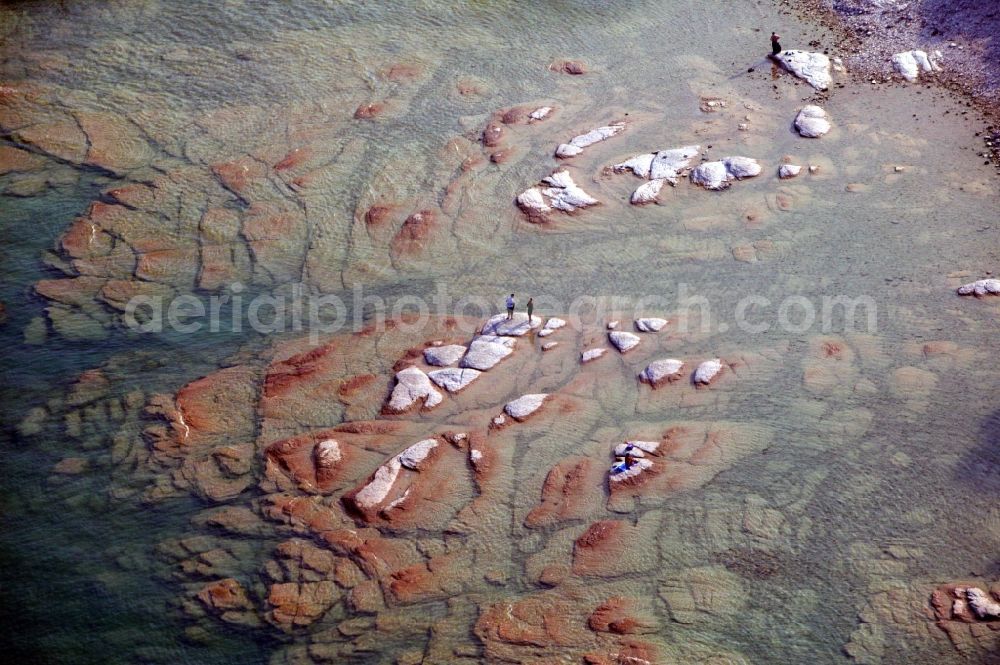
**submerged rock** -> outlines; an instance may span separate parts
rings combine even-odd
[[[614,346],[622,353],[629,351],[640,343],[640,337],[630,332],[616,331],[609,332],[609,339]]]
[[[543,344],[541,348],[543,352],[548,351],[556,347],[559,343],[554,341]]]
[[[831,128],[826,111],[818,106],[813,105],[809,105],[800,110],[794,121],[795,128],[801,136],[811,138],[817,138],[826,134]]]
[[[512,353],[516,342],[515,338],[486,335],[474,338],[470,344],[468,351],[461,361],[460,366],[484,371],[488,370]]]
[[[557,330],[565,326],[567,322],[565,320],[554,317],[548,320],[542,330],[538,332],[539,337],[545,337],[553,333]]]
[[[924,50],[912,50],[894,54],[891,59],[895,70],[910,82],[917,82],[920,72],[927,73],[940,71],[940,68],[934,60]],[[940,53],[935,51],[934,55],[940,58]]]
[[[733,180],[737,180],[758,175],[761,171],[761,167],[755,159],[741,156],[729,156],[720,161],[708,162],[701,164],[691,171],[690,176],[691,182],[711,190],[723,190],[728,188]]]
[[[529,121],[540,121],[544,119],[550,115],[553,109],[547,106],[543,106],[533,111],[529,114]]]
[[[504,408],[506,414],[518,421],[522,421],[539,409],[549,395],[542,393],[537,394],[528,394],[507,403]]]
[[[424,359],[427,364],[437,366],[444,367],[452,365],[459,361],[466,352],[466,347],[456,344],[437,347],[430,347],[424,350]]]
[[[640,380],[655,388],[659,387],[665,383],[673,382],[681,378],[681,371],[684,366],[683,361],[675,359],[663,359],[652,362],[648,365],[639,376]]]
[[[561,158],[569,158],[580,154],[584,148],[612,137],[624,131],[625,127],[625,122],[619,122],[610,125],[599,127],[584,134],[576,136],[567,143],[561,144],[557,147],[555,155]]]
[[[825,54],[798,50],[785,50],[773,56],[787,70],[805,81],[818,90],[826,90],[832,83],[830,60]]]
[[[651,317],[645,317],[634,320],[635,329],[641,332],[659,332],[668,322],[666,319]]]
[[[1000,295],[1000,279],[992,278],[978,280],[961,286],[957,290],[958,295],[974,295],[978,297],[989,295]]]
[[[457,393],[463,389],[479,377],[482,371],[470,368],[460,368],[450,367],[443,369],[429,372],[428,375],[433,382],[440,387],[445,389],[450,393]]]
[[[387,411],[394,413],[402,413],[412,408],[417,402],[423,400],[423,408],[432,408],[440,403],[444,397],[433,386],[428,376],[421,369],[414,367],[410,367],[400,371],[396,375],[397,383],[393,390],[387,405]]]
[[[789,164],[782,164],[778,170],[778,175],[780,179],[788,179],[796,177],[801,171],[802,166]]]
[[[720,359],[713,359],[702,362],[695,371],[694,378],[695,384],[708,385],[717,377],[722,370],[722,364]]]

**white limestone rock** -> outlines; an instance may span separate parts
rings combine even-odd
[[[454,344],[437,347],[429,347],[425,349],[423,353],[425,362],[430,365],[442,367],[451,366],[458,362],[467,350],[465,346]]]
[[[612,170],[616,173],[622,173],[626,171],[632,171],[634,175],[644,179],[648,178],[652,162],[656,154],[654,153],[648,153],[635,156],[621,163],[612,166]]]
[[[614,346],[618,349],[620,353],[625,353],[639,344],[641,340],[638,335],[629,332],[617,331],[613,331],[609,333],[609,339]]]
[[[625,130],[625,122],[620,122],[605,126],[599,127],[584,134],[576,136],[566,144],[560,144],[555,153],[557,157],[564,158],[569,158],[580,154],[584,148],[612,137]]]
[[[403,467],[417,471],[423,461],[438,444],[437,439],[425,439],[412,445],[398,455],[399,462]]]
[[[317,470],[328,470],[334,468],[341,459],[342,455],[338,441],[332,439],[328,439],[318,443],[315,447],[313,451],[314,460]]]
[[[978,280],[961,286],[957,290],[958,295],[974,295],[978,297],[989,295],[1000,295],[1000,279],[992,278]]]
[[[802,167],[798,165],[784,164],[778,168],[778,175],[780,179],[788,179],[796,177],[801,171]]]
[[[549,395],[543,393],[536,394],[528,394],[518,398],[506,404],[504,408],[505,413],[516,420],[522,421],[539,409]]]
[[[891,59],[895,70],[905,78],[908,82],[917,82],[920,72],[929,73],[941,70],[934,58],[922,50],[912,50],[894,54]],[[940,52],[934,52],[934,56],[940,57]]]
[[[794,125],[799,134],[804,137],[813,138],[818,138],[826,134],[831,128],[826,111],[819,106],[809,105],[800,110],[794,121]]]
[[[556,331],[551,329],[544,328],[538,332],[538,336],[541,337],[546,337],[554,333]]]
[[[383,502],[389,493],[399,474],[401,466],[398,456],[395,456],[377,469],[371,481],[363,488],[354,495],[354,502],[363,509],[371,509]]]
[[[975,587],[969,587],[966,592],[969,604],[976,616],[980,619],[988,619],[1000,617],[1000,604],[986,592],[979,588]]]
[[[577,209],[595,205],[599,202],[577,185],[567,171],[557,171],[542,180],[552,186],[541,191],[549,199],[549,205],[553,208],[567,212],[572,212]]]
[[[690,178],[694,184],[702,186],[707,189],[719,191],[730,187],[731,181],[756,176],[761,172],[761,168],[757,161],[751,158],[740,156],[731,156],[719,161],[708,162],[700,164],[691,171]]]
[[[781,63],[783,67],[818,90],[827,90],[832,83],[832,75],[830,69],[830,60],[825,54],[798,50],[784,50],[773,57]]]
[[[516,342],[513,337],[487,336],[480,336],[473,339],[466,354],[459,363],[462,368],[471,368],[483,371],[488,370],[512,353]]]
[[[707,385],[711,383],[719,374],[722,370],[722,366],[721,359],[713,359],[702,362],[697,368],[694,375],[694,381],[696,384]]]
[[[640,458],[635,460],[631,467],[625,470],[615,471],[620,467],[617,463],[612,466],[609,476],[609,482],[613,483],[620,482],[639,475],[651,468],[654,464],[648,459],[644,458]]]
[[[635,320],[634,323],[635,328],[640,332],[658,332],[669,322],[665,319],[653,317],[644,317]]]
[[[541,348],[543,352],[548,351],[556,347],[560,343],[554,341],[543,344]]]
[[[544,327],[545,330],[557,330],[562,328],[566,326],[567,322],[561,318],[553,317],[548,319]]]
[[[432,371],[428,373],[429,378],[437,385],[451,393],[455,393],[459,392],[470,384],[483,373],[479,370],[468,368],[449,367],[444,369]]]
[[[516,201],[519,207],[528,215],[542,216],[550,212],[552,209],[547,203],[543,195],[541,187],[532,187],[517,196]]]
[[[603,348],[593,348],[585,351],[581,355],[581,361],[584,365],[601,357],[606,353],[607,349]]]
[[[389,400],[387,407],[390,412],[399,413],[405,412],[414,406],[418,401],[422,400],[424,408],[430,409],[439,404],[443,398],[442,394],[434,388],[428,376],[421,369],[414,367],[409,367],[396,373],[396,383]]]
[[[609,330],[613,330],[617,329],[620,323],[618,320],[614,320],[607,323],[607,329]]]
[[[480,335],[505,336],[519,337],[525,335],[532,329],[541,325],[541,318],[533,315],[529,322],[527,312],[515,312],[509,320],[505,312],[493,316],[485,322],[480,331]]]
[[[540,121],[544,119],[549,116],[552,111],[552,107],[547,106],[543,106],[533,111],[529,114],[529,121]]]
[[[684,366],[683,361],[675,359],[662,359],[650,363],[639,375],[640,380],[655,388],[667,382],[672,382],[681,378],[681,372]]]
[[[656,454],[661,442],[654,441],[627,440],[624,445],[630,445],[643,451],[649,454]]]
[[[672,184],[676,184],[680,176],[686,173],[692,159],[699,155],[700,145],[691,145],[678,148],[658,151],[651,163],[649,176],[651,180],[664,179]]]
[[[656,179],[648,182],[638,187],[631,196],[630,201],[633,205],[643,205],[655,202],[666,180],[662,179]]]

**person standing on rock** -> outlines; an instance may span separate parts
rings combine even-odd
[[[781,46],[779,41],[780,37],[773,31],[770,38],[771,39],[772,55],[777,55],[783,50]]]
[[[526,306],[528,318],[529,326],[531,325],[533,309],[533,298],[529,297]]]
[[[506,300],[507,316],[507,320],[513,319],[513,315],[515,307],[514,293],[511,293]]]

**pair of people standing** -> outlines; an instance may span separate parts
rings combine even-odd
[[[513,319],[513,315],[516,304],[514,297],[514,293],[512,293],[506,298],[507,318],[508,320]],[[529,323],[530,324],[533,312],[533,298],[529,298],[526,307]]]

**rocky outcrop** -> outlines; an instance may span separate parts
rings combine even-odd
[[[681,378],[684,365],[683,361],[675,359],[663,359],[652,362],[644,369],[639,378],[643,382],[648,384],[655,389],[667,383],[675,382]]]
[[[825,110],[815,105],[810,105],[801,109],[797,115],[794,121],[795,128],[801,136],[811,138],[818,138],[824,135],[831,129],[831,125],[828,120],[828,116]]]
[[[731,156],[719,161],[706,162],[699,165],[692,170],[690,174],[691,182],[711,190],[723,190],[730,187],[731,181],[756,176],[761,172],[761,167],[755,159],[739,156]]]
[[[1000,295],[1000,279],[994,278],[986,278],[960,286],[957,290],[958,295],[972,295],[979,297],[990,295]]]
[[[641,178],[648,178],[649,182],[645,183],[635,190],[631,197],[631,203],[639,205],[655,201],[665,182],[676,184],[679,177],[687,173],[691,160],[698,155],[699,146],[694,145],[679,148],[638,155],[626,161],[612,166],[612,170],[617,173],[629,171]]]
[[[641,340],[639,336],[629,332],[619,331],[611,331],[608,335],[610,341],[620,353],[625,353],[637,346]]]
[[[599,127],[584,134],[576,136],[567,143],[561,144],[556,149],[555,156],[562,158],[569,158],[580,154],[584,148],[612,137],[624,131],[625,127],[625,122],[619,122],[610,125]]]
[[[418,402],[422,402],[423,408],[430,409],[440,404],[443,399],[441,393],[434,388],[428,375],[418,368],[414,367],[409,367],[396,373],[396,384],[386,405],[386,412],[391,413],[403,413],[413,408]]]
[[[464,368],[470,368],[482,371],[489,370],[513,352],[516,342],[513,337],[484,335],[474,338],[470,344],[467,352],[460,362],[460,366]]]
[[[796,177],[801,171],[802,166],[790,164],[782,164],[778,170],[778,175],[780,179],[790,179]]]
[[[827,90],[832,83],[831,65],[829,57],[824,54],[820,53],[797,50],[786,50],[772,56],[787,70],[799,78],[804,80],[817,90]]]
[[[526,419],[540,408],[548,397],[549,395],[542,393],[524,395],[506,404],[504,408],[505,413],[512,418],[520,422]]]
[[[458,362],[467,351],[465,346],[457,344],[434,346],[426,348],[423,353],[425,362],[430,365],[442,367],[451,366]]]
[[[636,330],[640,332],[659,332],[668,322],[666,319],[650,317],[635,319],[634,324]]]
[[[929,56],[924,50],[911,50],[894,54],[891,59],[894,69],[909,82],[917,82],[920,73],[932,73],[941,70],[934,58],[941,58],[940,51]]]
[[[693,376],[693,380],[696,385],[708,385],[718,377],[722,371],[723,367],[720,359],[710,359],[702,362],[697,368]]]
[[[581,362],[585,364],[593,361],[603,356],[607,350],[606,348],[594,348],[583,351],[581,354]]]
[[[451,393],[455,393],[459,392],[470,384],[480,376],[482,372],[478,370],[470,368],[446,368],[439,370],[435,370],[428,373],[429,378],[437,385]]]
[[[497,314],[489,319],[481,328],[480,334],[486,336],[505,336],[520,337],[541,325],[541,318],[532,315],[530,322],[526,313],[516,311],[509,320],[506,313]]]
[[[546,323],[542,330],[538,332],[539,337],[545,337],[550,335],[559,329],[563,328],[568,323],[564,320],[559,318],[551,317]]]
[[[577,185],[566,170],[557,171],[543,179],[543,183],[549,187],[533,187],[518,195],[516,200],[518,205],[531,221],[538,222],[543,222],[547,220],[546,215],[553,210],[559,210],[564,212],[571,213],[579,209],[596,205],[600,203]]]

